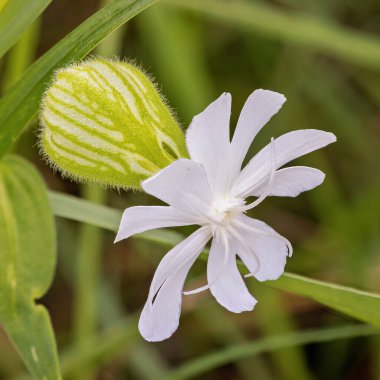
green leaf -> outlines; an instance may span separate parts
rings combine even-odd
[[[185,8],[203,14],[207,16],[235,26],[260,33],[267,38],[272,38],[289,43],[322,50],[332,55],[371,69],[380,69],[380,40],[373,35],[355,31],[326,20],[321,20],[310,15],[283,11],[278,7],[252,1],[198,0],[187,1],[179,0],[165,0],[165,3]]]
[[[2,57],[6,51],[14,45],[21,35],[43,11],[51,2],[53,0],[0,0],[0,57]]]
[[[102,205],[93,203],[89,201],[81,199],[77,197],[68,195],[62,193],[50,191],[49,194],[51,204],[53,208],[53,213],[57,216],[97,226],[112,231],[117,231],[118,226],[122,215],[122,211]]]
[[[36,62],[29,69],[16,85],[0,100],[0,156],[4,155],[38,112],[40,100],[47,84],[51,81],[51,76],[54,70],[84,57],[111,32],[116,29],[157,0],[115,0],[110,4],[88,19],[58,43]]]
[[[265,281],[266,285],[290,292],[313,300],[330,308],[357,319],[374,325],[380,327],[380,295],[374,294],[348,287],[341,286],[321,281],[314,280],[303,276],[285,273],[281,278],[275,281]],[[87,201],[82,200],[56,193],[50,193],[51,200],[54,214],[58,216],[69,218],[75,220],[88,223],[114,231],[117,231],[120,219],[119,218],[122,212],[105,206],[100,206]],[[157,230],[149,231],[135,236],[135,238],[142,239],[166,246],[171,247],[183,240],[183,236],[170,230],[161,230]],[[200,257],[207,261],[207,256],[204,252]],[[242,269],[244,267],[242,263],[239,263]]]
[[[343,286],[333,284],[316,280],[293,274],[288,274],[275,281],[267,283],[276,288],[288,291],[313,300],[349,316],[374,325],[380,327],[380,296],[376,294],[372,294],[367,292]]]
[[[60,379],[55,340],[48,312],[42,305],[36,305],[35,301],[42,297],[51,285],[56,263],[56,250],[54,221],[45,186],[37,171],[23,159],[13,156],[8,156],[0,164],[0,313],[0,320],[27,367],[36,379],[54,380]]]
[[[129,63],[101,58],[96,58],[59,70],[52,85],[46,92],[42,103],[40,145],[45,156],[53,167],[62,171],[63,175],[78,180],[91,181],[121,188],[140,188],[140,183],[155,174],[178,158],[187,156],[184,136],[152,82],[142,71]]]

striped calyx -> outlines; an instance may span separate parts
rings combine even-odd
[[[58,169],[66,176],[79,180],[94,181],[114,187],[129,188],[138,188],[143,180],[151,176],[180,157],[187,157],[184,137],[180,128],[149,78],[138,69],[129,63],[99,59],[95,59],[57,71],[53,83],[44,96],[40,118],[42,127],[40,137],[40,143],[43,153],[54,168]]]

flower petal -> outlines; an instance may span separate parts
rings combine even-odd
[[[218,302],[227,309],[232,312],[239,313],[243,311],[248,311],[252,310],[257,302],[255,298],[250,294],[239,271],[238,270],[236,260],[236,254],[232,245],[230,250],[227,254],[227,261],[225,261],[225,247],[223,243],[214,238],[211,247],[208,260],[207,271],[208,282],[210,285],[211,292]]]
[[[314,168],[301,166],[295,166],[282,169],[276,171],[274,180],[271,186],[268,196],[283,196],[296,197],[302,192],[310,190],[320,185],[324,181],[325,175],[322,171]],[[266,189],[266,187],[269,176],[268,176],[248,195],[259,197]]]
[[[202,164],[205,167],[210,186],[214,193],[222,193],[228,190],[226,188],[229,178],[228,173],[226,171],[230,146],[230,137],[229,128],[231,109],[231,95],[228,93],[223,93],[217,100],[212,103],[201,113],[194,117],[186,133],[186,142],[191,159]]]
[[[115,242],[125,239],[133,235],[149,230],[158,228],[180,226],[195,224],[195,219],[182,211],[169,206],[137,206],[128,208],[124,211],[116,238],[115,237]]]
[[[172,206],[195,216],[203,215],[212,202],[212,197],[204,167],[200,164],[187,159],[180,159],[170,165],[162,170],[154,176],[142,183],[143,189],[148,193],[158,198]]]
[[[238,164],[238,171],[240,169],[244,159],[254,138],[262,128],[280,109],[286,100],[285,96],[279,93],[267,90],[258,89],[249,96],[241,112],[232,141],[233,154]]]
[[[336,141],[335,135],[329,132],[310,129],[308,130],[299,130],[287,133],[274,140],[275,158],[276,168],[280,168],[287,163],[299,157],[326,146]],[[245,197],[266,177],[269,175],[271,168],[271,147],[270,144],[265,147],[254,157],[251,160],[241,172],[235,184],[233,191],[234,195]]]
[[[278,278],[283,274],[287,256],[289,252],[286,239],[284,238],[268,225],[261,221],[244,216],[239,218],[240,224],[237,228],[241,238],[238,238],[236,244],[238,248],[238,255],[250,271],[259,281],[274,280]]]
[[[148,298],[139,320],[139,329],[142,336],[149,341],[160,341],[166,339],[171,336],[178,327],[181,308],[183,286],[188,272],[196,259],[210,238],[211,234],[209,228],[203,227],[196,231],[166,254],[160,263],[154,275],[150,289]]]

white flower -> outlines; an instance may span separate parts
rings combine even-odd
[[[282,94],[265,90],[257,90],[250,95],[243,108],[231,142],[229,124],[231,109],[231,95],[226,93],[207,107],[202,113],[194,117],[186,135],[187,146],[191,159],[179,159],[143,183],[142,187],[148,193],[164,201],[169,206],[139,206],[125,209],[115,242],[141,232],[157,228],[199,224],[200,228],[167,253],[160,263],[153,278],[148,297],[139,321],[139,330],[146,340],[159,341],[170,337],[177,328],[179,323],[183,286],[189,270],[207,243],[212,239],[207,268],[207,286],[184,294],[190,294],[209,288],[218,302],[230,311],[237,313],[253,309],[257,301],[248,291],[237,267],[236,256],[240,257],[252,276],[261,281],[277,279],[283,272],[287,256],[292,253],[290,242],[264,223],[248,217],[244,212],[256,206],[267,196],[296,196],[321,184],[325,175],[317,169],[301,166],[279,169],[292,160],[336,141],[336,137],[331,133],[312,129],[294,131],[272,140],[242,170],[242,163],[254,138],[259,131],[280,108],[286,99]],[[253,203],[247,204],[245,199],[251,196],[257,197]]]

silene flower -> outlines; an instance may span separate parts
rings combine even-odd
[[[248,276],[254,276],[258,281],[275,280],[283,273],[287,257],[293,253],[290,242],[265,223],[247,216],[246,212],[257,206],[268,196],[287,196],[294,197],[321,184],[324,179],[324,173],[317,169],[303,166],[282,167],[290,161],[334,142],[336,138],[332,133],[310,129],[293,131],[274,139],[242,168],[243,161],[255,136],[273,115],[277,113],[286,99],[282,94],[266,90],[257,90],[249,96],[240,115],[234,135],[230,140],[231,94],[225,93],[210,105],[200,114],[194,117],[186,134],[186,142],[190,159],[179,159],[141,184],[145,191],[165,202],[169,206],[139,206],[125,209],[115,242],[145,231],[158,228],[191,225],[200,225],[198,229],[167,253],[160,263],[154,275],[147,300],[139,321],[139,331],[147,341],[160,341],[170,337],[177,328],[179,323],[184,282],[191,267],[208,242],[212,239],[207,266],[207,285],[201,288],[185,292],[186,295],[209,289],[218,302],[228,310],[237,313],[252,310],[257,301],[249,292],[238,269],[236,260],[238,256],[249,270]],[[252,203],[247,202],[248,197],[257,197]]]

